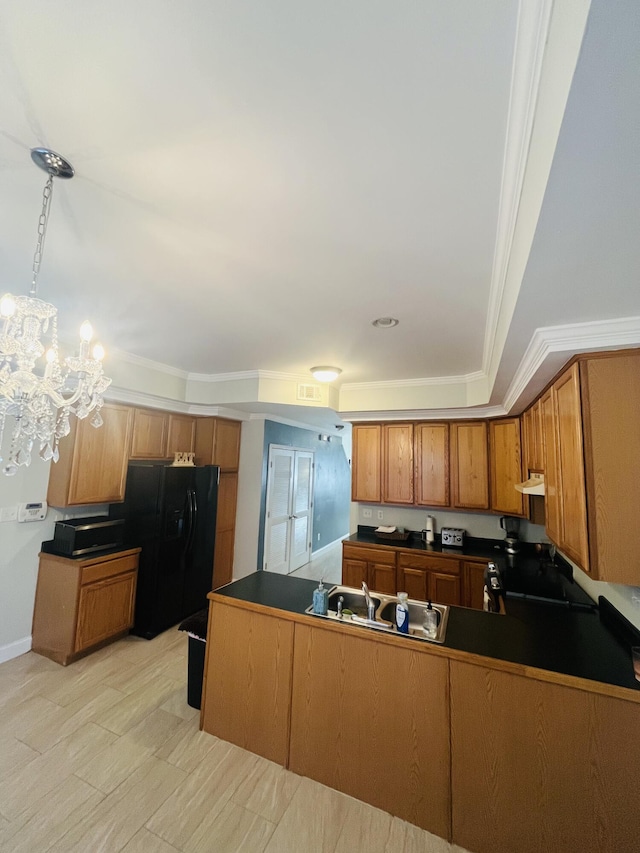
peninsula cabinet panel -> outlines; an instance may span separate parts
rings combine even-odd
[[[636,815],[640,794],[640,738],[636,737],[640,723],[639,704],[457,661],[450,661],[452,812],[452,842],[476,853],[578,853],[637,853],[639,848]]]
[[[173,458],[176,452],[190,452],[194,450],[195,438],[195,417],[173,414],[169,414],[168,421],[167,450],[165,455],[169,458]]]
[[[207,638],[205,672],[209,673],[203,688],[201,719],[201,729],[284,766],[288,764],[291,682],[291,665],[293,653],[294,622],[215,602],[211,602]]]
[[[123,502],[134,410],[124,405],[105,403],[101,410],[103,425],[96,429],[90,424],[91,416],[79,421],[75,417],[71,418],[71,433],[60,442],[60,462],[51,464],[47,498],[49,504],[58,507]]]
[[[489,510],[489,472],[487,422],[466,422],[456,422],[451,424],[452,505],[457,508]]]
[[[526,500],[522,494],[514,488],[516,484],[522,482],[523,472],[521,449],[520,424],[519,417],[489,421],[490,477],[491,510],[514,516],[524,516]]]
[[[352,501],[359,502],[380,503],[381,499],[382,426],[378,424],[354,424],[352,428]]]
[[[142,409],[134,409],[133,429],[130,458],[135,459],[164,459],[167,455],[167,440],[168,416],[165,412]]]
[[[417,423],[414,428],[415,462],[415,503],[422,506],[439,507],[448,507],[450,503],[449,480],[449,423],[432,423]]]
[[[393,424],[384,424],[382,428],[383,469],[382,490],[382,502],[397,504],[414,504],[413,437],[413,424]]]
[[[397,643],[384,643],[355,635],[354,631],[336,631],[296,624],[294,656],[289,769],[384,810],[446,839],[450,833],[449,712],[448,703],[448,661],[443,657],[421,653]]]
[[[238,474],[231,472],[221,472],[219,481],[215,547],[214,552],[213,585],[214,589],[232,581],[235,537],[238,479]]]

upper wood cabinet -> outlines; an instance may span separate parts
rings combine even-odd
[[[71,433],[61,441],[59,462],[51,465],[47,499],[50,504],[57,507],[119,502],[123,500],[134,410],[127,406],[106,402],[101,410],[103,425],[97,429],[91,426],[91,416],[80,421],[75,418],[71,418]]]
[[[543,449],[543,465],[545,476],[545,521],[546,531],[552,542],[559,544],[561,540],[561,527],[560,514],[561,510],[557,439],[556,434],[556,418],[553,392],[551,388],[540,398],[540,418],[542,431]]]
[[[381,489],[382,455],[382,426],[378,424],[354,424],[352,430],[352,500],[373,503],[380,502],[382,498]]]
[[[174,414],[168,414],[168,427],[166,457],[173,458],[176,452],[189,452],[194,450],[196,420],[193,416]]]
[[[414,425],[414,461],[415,465],[414,492],[415,504],[433,507],[448,507],[450,503],[449,476],[449,423],[422,422]]]
[[[452,505],[457,508],[489,510],[488,430],[486,421],[467,421],[451,423],[451,449]]]
[[[560,494],[560,548],[567,556],[585,570],[589,568],[586,501],[586,493],[579,370],[579,365],[576,363],[552,385],[552,392],[556,422],[556,439],[558,459]]]
[[[168,416],[166,412],[146,409],[134,409],[133,429],[131,445],[130,458],[135,459],[164,459],[167,455],[167,442]]]
[[[218,465],[222,472],[238,471],[239,465],[241,430],[242,422],[227,419],[205,417],[207,418],[197,418],[195,422],[195,441],[196,465],[210,464]]]
[[[490,474],[491,510],[514,516],[524,516],[526,500],[523,495],[515,489],[515,485],[521,482],[523,475],[521,451],[520,422],[519,418],[506,418],[489,422]]]
[[[389,423],[383,425],[382,432],[383,469],[382,488],[382,496],[383,502],[398,504],[414,504],[413,445],[414,428],[412,423]]]
[[[531,472],[544,472],[541,401],[538,400],[522,414],[522,435],[524,474]]]

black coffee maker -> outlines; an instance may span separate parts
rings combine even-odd
[[[500,524],[502,528],[506,532],[505,547],[506,554],[514,554],[518,553],[520,547],[520,543],[518,538],[520,529],[520,520],[518,517],[504,516],[500,518]]]

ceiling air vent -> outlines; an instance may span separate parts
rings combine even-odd
[[[314,384],[305,384],[299,383],[297,387],[297,399],[305,401],[321,402],[322,398],[321,386]]]

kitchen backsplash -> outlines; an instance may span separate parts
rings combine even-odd
[[[433,509],[424,509],[406,508],[395,506],[365,505],[367,504],[351,504],[355,512],[351,520],[351,532],[355,531],[358,525],[390,525],[401,526],[410,530],[421,531],[425,526],[426,516],[431,515],[435,520],[435,534],[439,534],[442,527],[463,528],[468,536],[501,540],[505,538],[505,532],[500,526],[500,516]],[[530,523],[522,518],[519,539],[528,542],[548,542],[544,527]],[[370,516],[365,513],[371,512]]]

